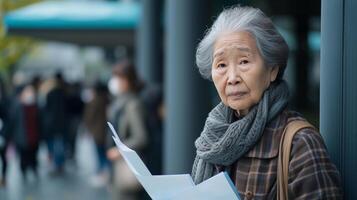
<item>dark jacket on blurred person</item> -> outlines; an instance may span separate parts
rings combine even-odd
[[[97,145],[105,145],[107,133],[106,131],[107,127],[107,107],[109,103],[109,99],[107,93],[99,89],[95,90],[93,99],[87,104],[84,113],[84,121],[85,125],[90,133],[93,135],[94,141]]]
[[[32,97],[34,99],[28,100],[31,102],[26,102],[27,100],[22,97],[25,89],[23,89],[20,94],[17,95],[14,99],[11,106],[11,112],[10,116],[11,122],[9,130],[12,133],[14,142],[18,148],[34,148],[38,146],[41,133],[41,124],[39,111],[35,95]]]
[[[145,84],[145,86],[140,93],[140,98],[144,104],[147,115],[147,121],[146,123],[148,128],[148,132],[150,140],[150,145],[147,146],[146,150],[146,154],[148,162],[147,161],[147,166],[152,174],[162,174],[162,127],[163,117],[160,112],[163,105],[161,88],[157,85],[149,84]]]
[[[56,136],[63,136],[67,131],[68,122],[67,118],[66,107],[66,99],[65,92],[63,87],[63,83],[59,82],[61,81],[56,81],[54,86],[47,94],[44,107],[43,108],[43,116],[44,114],[43,122],[43,126],[45,134],[45,137],[50,138]]]
[[[81,98],[80,93],[81,95],[81,87],[80,83],[75,83],[73,84],[69,84],[67,88],[66,107],[66,111],[68,119],[68,124],[67,128],[68,132],[65,139],[66,143],[66,152],[68,157],[70,158],[74,158],[76,147],[76,140],[79,127],[82,120],[84,107],[84,103]]]
[[[0,107],[0,118],[1,122],[0,135],[0,153],[2,170],[1,171],[0,186],[5,185],[6,183],[7,162],[6,155],[6,150],[8,145],[10,141],[10,135],[8,130],[9,124],[9,103],[7,98],[4,93],[3,88],[1,88]]]
[[[39,113],[36,105],[23,105],[19,102],[14,102],[12,113],[13,124],[11,129],[13,134],[13,136],[16,146],[21,148],[25,148],[29,146],[38,146],[40,135],[40,122]]]
[[[5,96],[4,98],[3,95],[0,99],[0,119],[1,121],[0,136],[4,142],[1,146],[0,144],[0,149],[5,147],[8,143],[10,140],[10,135],[8,130],[9,122],[9,103]]]

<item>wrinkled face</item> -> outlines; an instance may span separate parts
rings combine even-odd
[[[213,54],[212,73],[212,77],[214,84],[223,103],[243,115],[247,114],[252,107],[260,101],[265,90],[269,87],[270,83],[275,80],[279,69],[278,67],[266,67],[257,47],[255,40],[250,33],[242,31],[243,32],[228,33],[221,35],[215,42]]]

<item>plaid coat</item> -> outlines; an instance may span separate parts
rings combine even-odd
[[[334,164],[330,160],[325,144],[320,134],[313,133],[314,130],[307,128],[301,130],[295,135],[293,140],[289,166],[289,178],[288,183],[289,199],[342,199],[342,193],[340,175]],[[229,166],[222,166],[216,165],[216,173],[227,170],[242,199],[276,199],[277,189],[276,185],[277,175],[277,159],[279,151],[279,144],[285,126],[290,120],[303,119],[298,113],[285,110],[277,117],[266,126],[262,137],[256,145],[244,156]]]

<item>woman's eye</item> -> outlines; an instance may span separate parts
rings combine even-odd
[[[243,60],[239,62],[241,63],[239,64],[248,64],[248,60]]]
[[[217,68],[222,68],[226,67],[226,65],[222,63],[221,63],[217,65]]]

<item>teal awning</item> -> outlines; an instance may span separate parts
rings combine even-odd
[[[102,45],[107,46],[133,43],[134,32],[138,24],[141,12],[141,8],[139,3],[135,1],[114,2],[96,1],[81,1],[77,2],[69,1],[47,1],[28,6],[8,13],[4,18],[4,23],[9,34],[15,34],[31,36],[51,40],[57,40],[82,44],[87,45]]]

